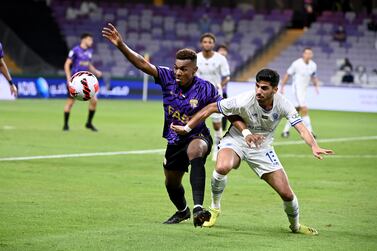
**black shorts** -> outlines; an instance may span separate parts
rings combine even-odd
[[[165,169],[175,171],[179,171],[188,172],[188,167],[190,163],[187,153],[187,149],[191,141],[198,138],[204,140],[208,146],[208,150],[205,156],[205,160],[209,154],[210,154],[213,142],[211,136],[205,136],[201,135],[200,137],[199,135],[186,142],[180,144],[174,145],[169,145],[168,143],[165,154],[165,159],[163,165]]]

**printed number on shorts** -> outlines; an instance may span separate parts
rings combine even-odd
[[[272,164],[277,165],[280,163],[278,162],[276,157],[273,151],[270,151],[266,153],[267,158],[268,157]]]

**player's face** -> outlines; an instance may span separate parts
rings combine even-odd
[[[215,45],[215,44],[213,39],[209,37],[205,37],[201,42],[201,47],[203,51],[208,52],[213,50]]]
[[[308,50],[308,49],[304,51],[302,57],[303,55],[303,59],[306,61],[308,61],[312,59],[313,58],[313,54],[312,50]]]
[[[272,100],[274,94],[277,92],[278,88],[276,85],[276,87],[272,87],[270,83],[265,81],[261,81],[256,83],[256,91],[255,89],[257,101],[260,103],[263,103],[267,101]]]
[[[174,72],[176,81],[180,86],[185,87],[190,85],[195,74],[198,68],[194,62],[190,60],[184,60],[176,59],[176,61],[174,67]]]
[[[89,36],[85,38],[84,37],[83,41],[88,48],[92,47],[93,43],[93,38]]]

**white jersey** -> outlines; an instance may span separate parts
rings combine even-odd
[[[197,76],[207,81],[208,81],[217,87],[221,84],[222,80],[224,77],[228,77],[230,74],[229,65],[227,60],[224,56],[217,52],[214,52],[214,55],[210,58],[206,58],[204,57],[202,52],[197,53],[197,65],[198,67]]]
[[[273,108],[269,111],[264,110],[259,104],[256,98],[255,91],[251,91],[240,94],[240,95],[218,101],[217,105],[220,112],[226,116],[237,115],[243,119],[247,125],[249,130],[253,133],[264,135],[265,139],[261,145],[261,148],[266,148],[271,147],[273,140],[273,134],[281,119],[284,117],[288,119],[292,126],[302,122],[301,118],[292,103],[282,95],[278,93],[275,94],[273,100]],[[242,133],[233,126],[229,130],[230,137],[241,138],[244,142]]]
[[[293,86],[298,85],[300,85],[306,88],[310,83],[311,79],[311,78],[316,76],[317,66],[315,62],[311,60],[310,60],[308,64],[304,62],[303,58],[298,58],[300,59],[295,60],[290,66],[287,71],[287,75],[288,74],[292,76],[292,84]]]

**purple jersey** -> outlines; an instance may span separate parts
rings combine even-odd
[[[75,74],[76,72],[83,71],[89,71],[89,67],[90,63],[91,63],[93,50],[91,48],[85,49],[82,48],[78,45],[71,49],[69,53],[68,58],[72,60],[71,71],[71,75]]]
[[[4,56],[3,47],[2,49],[2,45],[0,42],[0,58],[3,58]]]
[[[219,96],[216,88],[210,83],[200,78],[195,76],[192,84],[189,89],[184,91],[176,82],[174,73],[171,69],[164,67],[156,67],[158,72],[158,78],[155,79],[156,84],[161,85],[163,94],[163,103],[165,116],[164,123],[163,137],[167,139],[168,144],[176,144],[187,141],[194,137],[201,135],[205,136],[209,136],[210,133],[204,122],[201,123],[186,135],[179,135],[169,128],[171,123],[178,125],[185,125],[193,115],[209,104],[221,100],[221,96]]]

